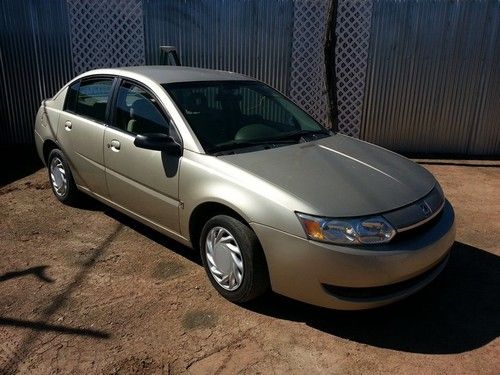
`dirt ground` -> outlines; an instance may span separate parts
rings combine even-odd
[[[456,210],[457,220],[457,238],[448,267],[436,281],[415,296],[389,307],[363,312],[339,312],[310,306],[270,293],[256,302],[243,306],[234,305],[221,298],[211,286],[194,252],[92,200],[85,201],[79,209],[58,204],[50,189],[43,169],[0,187],[0,373],[46,374],[69,373],[137,374],[184,373],[200,374],[269,373],[415,373],[422,374],[441,373],[500,374],[500,162],[481,162],[431,161],[423,165],[435,174]]]

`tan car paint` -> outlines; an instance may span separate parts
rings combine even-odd
[[[257,234],[264,249],[273,249],[265,253],[273,291],[295,299],[321,306],[347,310],[371,308],[383,305],[402,299],[424,287],[440,273],[446,264],[445,260],[454,241],[455,235],[455,226],[451,206],[447,201],[443,215],[428,237],[422,241],[401,243],[399,247],[389,246],[385,251],[383,246],[371,250],[367,248],[353,248],[311,241],[256,223],[251,224],[252,228]],[[360,301],[347,301],[336,298],[323,290],[321,283],[351,287],[373,287],[396,283],[413,277],[431,268],[443,261],[441,266],[428,278],[401,293],[396,293],[384,300]]]
[[[305,238],[303,229],[293,210],[308,212],[312,207],[297,197],[289,194],[278,187],[254,175],[225,162],[217,157],[186,151],[183,157],[179,190],[181,199],[184,203],[184,208],[181,213],[181,232],[184,236],[189,237],[189,219],[194,209],[201,204],[208,202],[216,202],[231,208],[248,222],[271,223],[273,227],[291,234]]]
[[[146,217],[154,223],[179,234],[179,211],[178,188],[179,181],[178,165],[180,161],[170,156],[171,161],[176,164],[175,169],[175,174],[165,170],[161,152],[138,148],[133,144],[135,136],[116,129],[108,127],[105,132],[104,139],[104,157],[106,168],[106,180],[110,196],[114,202],[141,216]],[[119,148],[114,147],[113,142],[119,142]]]
[[[43,161],[44,161],[42,148],[46,140],[53,141],[57,141],[57,133],[60,113],[62,112],[59,108],[63,108],[64,99],[67,89],[63,88],[53,98],[42,101],[41,105],[35,118],[35,127],[34,131],[35,137],[35,143],[38,153]]]
[[[109,197],[106,184],[104,162],[104,156],[102,144],[105,128],[105,124],[101,123],[64,111],[63,110],[59,118],[58,135],[57,139],[72,169],[76,184],[91,190],[95,193],[105,197]]]
[[[216,202],[233,209],[253,228],[263,246],[269,268],[272,288],[277,292],[308,302],[330,307],[347,309],[375,307],[402,298],[431,281],[437,273],[412,289],[387,299],[364,302],[347,302],[334,298],[322,289],[320,282],[334,282],[338,285],[359,286],[381,285],[398,281],[424,271],[446,255],[454,239],[453,219],[438,227],[433,235],[435,242],[412,250],[411,244],[403,243],[400,248],[392,248],[388,251],[371,251],[366,248],[355,249],[309,241],[294,211],[320,214],[322,208],[290,192],[281,179],[261,178],[256,163],[244,165],[242,156],[222,158],[206,155],[181,113],[160,84],[135,70],[119,69],[105,69],[86,73],[77,78],[101,74],[121,76],[141,82],[151,90],[168,113],[180,135],[184,149],[182,158],[167,156],[170,164],[177,167],[174,175],[164,169],[165,160],[161,161],[161,152],[141,149],[133,146],[133,135],[61,111],[67,85],[51,100],[46,100],[36,117],[35,136],[38,153],[43,160],[43,144],[48,140],[57,143],[69,160],[79,189],[141,222],[187,245],[191,245],[189,229],[190,218],[197,207],[208,202]],[[272,158],[273,153],[262,151],[262,163],[266,163],[266,156]],[[64,129],[67,120],[72,122],[71,130]],[[308,184],[311,177],[308,175],[302,183]],[[111,145],[120,142],[119,151]],[[429,189],[423,184],[421,190]]]

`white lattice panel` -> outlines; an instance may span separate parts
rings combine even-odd
[[[337,12],[337,22],[336,33],[337,37],[336,58],[337,92],[337,101],[339,113],[339,130],[343,133],[354,136],[359,137],[366,73],[371,23],[372,0],[339,0]],[[295,9],[290,90],[290,96],[310,114],[325,125],[329,125],[327,106],[328,101],[326,92],[324,68],[324,41],[327,18],[330,2],[317,0],[302,0],[295,2]]]
[[[143,15],[142,4],[141,0],[109,0],[105,1],[95,0],[67,0],[70,20],[72,52],[75,73],[78,74],[95,68],[125,66],[130,65],[141,65],[145,63],[144,46]]]
[[[327,13],[329,6],[328,1],[314,0],[304,0],[294,2],[294,23],[290,86],[290,97],[317,120],[328,126],[327,113],[327,100],[324,69],[324,43]]]
[[[336,33],[337,37],[336,58],[337,93],[338,115],[338,125],[341,132],[352,136],[359,137],[368,59],[372,11],[372,1],[339,0],[337,12],[337,22]]]

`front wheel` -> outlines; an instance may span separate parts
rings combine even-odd
[[[218,215],[207,221],[202,231],[200,242],[201,257],[208,276],[212,284],[223,297],[235,303],[242,303],[262,295],[269,287],[269,280],[267,267],[263,251],[255,234],[246,224],[230,216],[224,215]]]

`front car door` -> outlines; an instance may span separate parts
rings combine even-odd
[[[136,134],[155,133],[165,133],[179,139],[176,131],[153,94],[140,84],[123,80],[119,85],[112,113],[112,125],[106,128],[104,138],[104,161],[106,169],[106,180],[111,200],[124,209],[170,232],[179,233],[178,170],[181,158],[168,155],[163,152],[138,148],[133,144]]]
[[[110,100],[114,78],[110,77],[88,77],[73,83],[69,87],[65,102],[64,109],[59,118],[58,141],[62,150],[69,161],[76,184],[81,188],[87,189],[100,196],[107,197],[107,189],[105,177],[104,163],[103,142],[107,119],[107,107]]]

